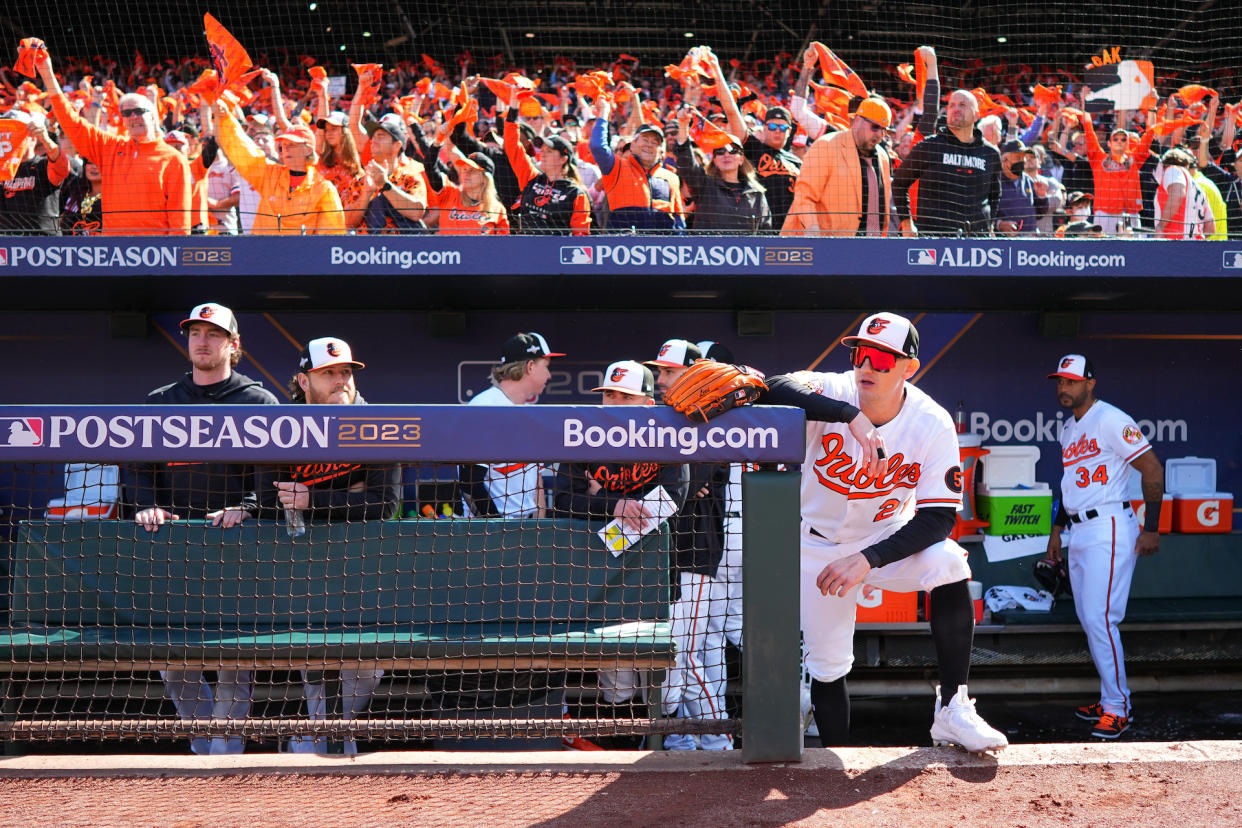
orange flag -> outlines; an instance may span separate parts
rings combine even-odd
[[[213,63],[217,72],[221,91],[243,84],[242,77],[253,68],[253,64],[247,52],[231,33],[208,12],[204,17],[205,31]]]
[[[849,109],[849,103],[853,96],[849,92],[829,86],[821,86],[811,81],[810,85],[814,94],[815,105],[823,114],[831,113],[847,117]]]
[[[1037,83],[1033,90],[1033,97],[1036,105],[1048,104],[1053,105],[1060,102],[1062,95],[1062,85],[1050,88]]]
[[[816,41],[812,45],[817,51],[821,70],[827,82],[844,89],[859,97],[867,97],[869,93],[861,78],[846,64],[837,57],[830,49],[820,42]]]
[[[361,97],[362,105],[366,106],[378,100],[380,80],[382,76],[383,68],[381,64],[375,63],[351,64],[358,74],[360,79],[360,84],[357,94]],[[361,87],[361,76],[370,69],[378,75],[367,87]]]
[[[45,44],[41,39],[31,37],[21,39],[18,49],[18,57],[13,67],[16,72],[28,77],[36,77],[36,61],[46,56],[47,52]]]
[[[1161,136],[1169,135],[1176,130],[1204,122],[1200,119],[1194,118],[1190,116],[1184,116],[1174,120],[1167,120],[1159,122],[1152,128],[1156,135]]]
[[[1179,89],[1177,94],[1188,104],[1200,103],[1205,97],[1217,94],[1216,90],[1196,84],[1191,84],[1183,86]]]
[[[313,66],[309,68],[308,73],[312,80],[318,81],[322,81],[326,80],[327,76],[326,70],[320,66]]]

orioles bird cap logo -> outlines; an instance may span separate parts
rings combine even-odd
[[[1073,362],[1073,357],[1066,357],[1061,361],[1060,368],[1065,369],[1069,368]]]
[[[613,370],[610,375],[609,381],[615,383],[620,382],[624,376],[628,373],[628,369],[619,367]]]
[[[210,319],[214,315],[215,311],[213,306],[208,305],[203,307],[200,311],[199,316],[204,319]]]
[[[326,345],[326,352],[333,357],[339,357],[342,353],[335,342],[330,341]]]
[[[672,347],[672,343],[666,343],[662,345],[658,353],[658,358],[666,355]]]
[[[871,321],[866,330],[867,333],[873,335],[879,335],[889,324],[890,320],[878,318]]]

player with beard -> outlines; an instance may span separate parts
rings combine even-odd
[[[396,515],[401,497],[401,465],[395,464],[343,462],[306,464],[263,470],[259,476],[259,493],[268,513],[299,514],[306,523],[355,522],[390,519]],[[325,337],[310,341],[300,355],[297,372],[289,384],[294,402],[316,405],[366,405],[364,398],[357,391],[353,372],[366,366],[353,359],[351,347],[341,338]],[[377,669],[340,669],[339,674],[341,689],[340,714],[346,721],[354,718],[366,708],[384,672]],[[323,671],[301,671],[309,718],[318,721],[327,718],[329,701]],[[334,752],[325,738],[294,737],[288,746],[291,752],[306,753]],[[357,754],[356,740],[346,738],[342,750],[347,755]]]

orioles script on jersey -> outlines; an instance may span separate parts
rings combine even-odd
[[[920,463],[904,463],[904,457],[900,452],[891,456],[886,467],[877,478],[872,479],[850,454],[844,450],[842,435],[830,433],[821,438],[825,456],[815,461],[815,472],[821,484],[834,492],[845,494],[851,499],[860,499],[884,496],[899,488],[915,488],[921,474]],[[851,491],[851,489],[869,489],[873,491]]]
[[[1093,457],[1099,454],[1100,450],[1095,438],[1087,438],[1084,434],[1075,442],[1063,448],[1063,464],[1068,464]]]
[[[638,463],[620,467],[615,473],[606,466],[601,466],[592,475],[606,490],[616,492],[627,492],[645,485],[658,479],[659,471],[659,465],[655,463]]]

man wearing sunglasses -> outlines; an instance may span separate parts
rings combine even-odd
[[[919,336],[912,322],[896,313],[880,312],[865,318],[856,335],[841,340],[850,350],[851,373],[801,373],[771,378],[762,402],[801,407],[807,412],[807,450],[802,468],[801,615],[815,720],[825,747],[849,744],[849,705],[845,679],[852,665],[856,604],[860,589],[879,588],[896,592],[929,591],[929,619],[941,676],[931,733],[934,744],[956,744],[974,753],[1006,747],[1007,739],[977,715],[967,687],[973,632],[973,609],[968,587],[970,573],[964,549],[948,538],[963,494],[960,455],[953,420],[945,409],[908,381],[919,371]]]
[[[793,120],[788,110],[778,105],[768,108],[761,128],[753,131],[749,129],[732,95],[726,94],[717,97],[727,119],[727,130],[730,134],[741,137],[743,153],[755,168],[759,180],[766,190],[766,197],[771,214],[773,228],[782,226],[794,200],[794,183],[802,168],[802,160],[788,149],[794,130]],[[718,89],[728,88],[728,82],[716,57],[712,54],[706,62]]]
[[[82,119],[68,100],[55,76],[50,58],[45,52],[35,63],[61,128],[81,156],[95,160],[102,176],[103,234],[185,235],[189,233],[192,177],[186,157],[162,140],[153,101],[135,92],[120,97],[121,131],[115,134],[104,131]]]
[[[891,185],[890,159],[886,151],[877,148],[892,124],[892,114],[887,104],[880,98],[867,98],[858,105],[849,131],[833,133],[816,140],[803,162],[802,172],[794,186],[794,200],[782,230],[783,235],[882,236],[888,228]]]

